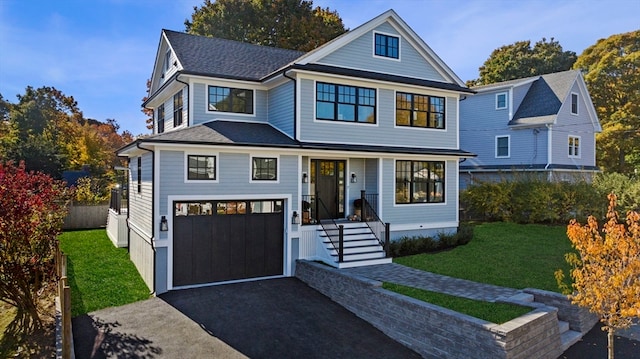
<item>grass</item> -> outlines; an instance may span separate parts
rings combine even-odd
[[[425,290],[396,284],[388,283],[384,282],[382,288],[395,292],[417,299],[462,313],[494,323],[501,324],[509,321],[527,313],[533,310],[532,308],[513,304],[503,303],[494,303],[469,299]]]
[[[395,258],[394,262],[411,267],[431,272],[479,282],[520,289],[529,287],[560,292],[553,273],[558,269],[563,269],[567,276],[570,269],[564,259],[564,254],[573,250],[566,234],[566,226],[523,225],[511,223],[485,223],[475,226],[473,240],[466,245],[457,247],[451,250],[437,253],[431,253]]]
[[[107,307],[118,306],[150,298],[150,291],[140,276],[130,259],[127,250],[123,248],[116,248],[108,238],[105,229],[66,232],[59,236],[61,250],[68,256],[68,268],[67,273],[71,290],[71,300],[72,316],[74,317]]]

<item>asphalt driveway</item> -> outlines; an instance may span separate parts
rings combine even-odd
[[[74,345],[77,358],[240,358],[244,357],[259,358],[420,358],[418,354],[396,342],[363,320],[295,278],[283,278],[175,291],[144,301],[120,307],[104,309],[73,319]]]

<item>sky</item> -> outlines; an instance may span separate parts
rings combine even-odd
[[[203,4],[202,0],[0,0],[0,92],[4,99],[16,104],[18,94],[23,94],[26,87],[51,86],[74,98],[85,117],[100,120],[115,119],[122,129],[137,135],[146,133],[145,116],[141,111],[141,100],[146,94],[146,80],[150,78],[162,28],[184,32],[184,21],[191,18],[194,8]],[[599,39],[640,29],[640,0],[355,0],[314,0],[313,5],[336,10],[347,28],[352,29],[392,8],[463,81],[478,78],[478,69],[496,48],[524,40],[536,41],[554,38],[563,48],[580,54]]]

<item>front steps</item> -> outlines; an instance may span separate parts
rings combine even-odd
[[[344,253],[343,258],[343,262],[338,263],[338,252],[334,245],[330,239],[330,235],[337,238],[338,234],[338,229],[328,231],[328,233],[319,228],[319,236],[324,246],[333,260],[333,263],[327,263],[337,268],[348,268],[362,266],[392,263],[392,258],[386,258],[386,254],[383,247],[365,222],[345,222],[340,224],[344,226],[343,237]]]
[[[583,334],[577,331],[570,330],[570,326],[568,322],[564,321],[558,319],[558,323],[559,331],[561,342],[562,352],[566,351],[569,347],[578,342],[582,338]],[[525,292],[509,297],[507,301],[511,303],[526,305],[529,303],[533,303],[535,302],[533,294],[523,293]]]

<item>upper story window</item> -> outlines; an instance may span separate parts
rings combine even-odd
[[[165,120],[165,116],[164,103],[157,108],[156,117],[157,115],[157,133],[163,133],[165,129],[165,125],[164,120]]]
[[[204,155],[187,155],[187,180],[216,180],[216,156]]]
[[[495,141],[496,146],[495,153],[495,157],[499,158],[503,158],[510,157],[510,136],[496,136]]]
[[[569,136],[568,139],[568,156],[571,157],[580,157],[580,137],[576,136]]]
[[[577,115],[578,113],[578,94],[576,93],[572,93],[571,96],[571,113]]]
[[[139,193],[141,192],[142,184],[142,159],[141,157],[137,157],[137,175],[136,173],[137,179],[137,192]]]
[[[396,95],[396,126],[406,126],[428,128],[441,129],[445,129],[445,98],[432,96],[404,93],[398,92]]]
[[[376,56],[386,57],[395,59],[399,59],[399,37],[377,33],[374,34],[375,40],[374,52]]]
[[[395,200],[395,204],[424,203],[440,203],[444,202],[445,161],[416,161],[398,160],[396,163],[396,177]]]
[[[278,177],[277,176],[277,158],[252,157],[252,180],[257,181],[277,181]]]
[[[169,70],[170,66],[171,56],[171,52],[169,49],[165,54],[163,66],[163,72],[165,72],[165,73]]]
[[[323,120],[332,120],[352,122],[371,123],[376,123],[376,89],[316,82],[316,118]]]
[[[182,124],[183,120],[183,92],[181,89],[179,92],[174,95],[173,100],[173,126],[176,127]]]
[[[208,86],[208,110],[211,111],[228,112],[244,114],[253,114],[253,90],[232,88],[215,86]]]
[[[496,103],[495,108],[498,109],[505,109],[508,107],[507,103],[507,99],[508,97],[506,92],[502,93],[500,93],[496,94]]]

